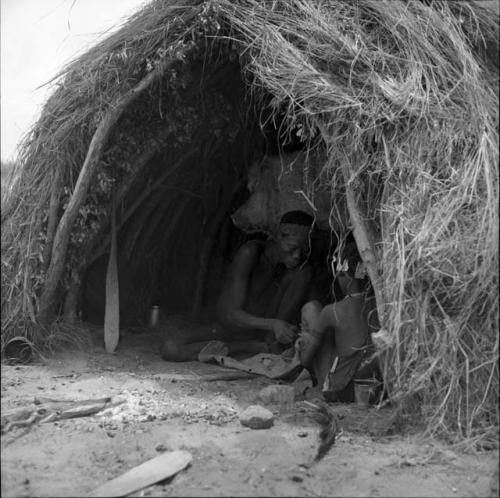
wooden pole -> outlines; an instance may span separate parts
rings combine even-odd
[[[120,316],[119,293],[119,285],[117,255],[117,239],[116,216],[115,194],[113,190],[111,224],[111,232],[112,236],[111,241],[110,255],[107,268],[106,279],[106,296],[104,326],[104,339],[106,352],[113,353],[118,345],[119,337],[119,322]]]
[[[58,167],[54,175],[51,186],[51,195],[49,205],[48,214],[47,235],[46,242],[43,253],[43,270],[46,271],[49,266],[53,242],[57,225],[59,205],[60,195],[60,188],[62,183],[63,171],[63,167]]]
[[[366,267],[375,295],[377,306],[377,310],[380,324],[384,323],[383,297],[381,291],[380,279],[378,273],[378,259],[375,252],[374,246],[374,242],[369,234],[369,230],[356,203],[354,193],[350,182],[348,165],[344,164],[343,169],[347,205],[352,227],[353,235],[362,260]]]
[[[383,297],[381,282],[378,272],[379,259],[377,256],[373,238],[368,227],[356,202],[354,191],[352,187],[352,180],[349,165],[351,161],[344,151],[344,160],[342,166],[342,176],[343,176],[347,208],[351,223],[353,235],[362,260],[365,265],[374,291],[380,325],[384,328],[385,320],[385,316],[384,307],[385,301]],[[334,138],[322,123],[316,122],[325,144],[329,145],[334,142]]]

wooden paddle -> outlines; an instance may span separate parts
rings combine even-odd
[[[192,461],[192,455],[186,451],[175,451],[171,452],[166,452],[126,472],[120,476],[100,486],[87,496],[94,497],[122,497],[170,477],[174,475],[186,467]]]
[[[111,241],[110,256],[107,269],[106,280],[106,296],[104,326],[104,339],[106,352],[113,353],[118,345],[119,337],[119,288],[117,258],[117,246],[115,200],[115,193],[113,187],[112,200],[111,227]]]

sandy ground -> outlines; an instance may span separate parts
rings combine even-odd
[[[207,381],[205,376],[222,371],[220,367],[195,362],[179,364],[165,362],[159,357],[160,333],[124,334],[115,355],[105,354],[99,334],[85,351],[62,352],[49,359],[25,365],[2,365],[1,407],[6,410],[30,405],[35,396],[87,399],[119,395],[126,403],[92,416],[34,425],[28,430],[15,428],[1,437],[1,496],[84,496],[98,486],[164,451],[182,449],[192,453],[192,464],[172,478],[130,496],[494,496],[493,477],[498,468],[498,452],[471,454],[456,453],[441,443],[425,439],[419,434],[399,434],[391,409],[364,408],[354,405],[333,405],[341,419],[342,433],[323,461],[311,465],[318,446],[318,427],[307,415],[302,400],[283,406],[269,406],[275,415],[275,425],[270,429],[254,430],[241,426],[238,417],[240,412],[255,401],[260,389],[275,382],[262,378],[227,381]]]

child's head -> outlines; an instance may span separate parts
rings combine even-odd
[[[367,282],[367,276],[365,266],[361,259],[356,243],[352,239],[352,241],[347,242],[341,254],[341,257],[337,259],[335,271],[335,278],[339,285],[344,295],[360,292],[364,289]]]

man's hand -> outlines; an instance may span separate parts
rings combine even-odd
[[[280,319],[276,319],[273,323],[273,327],[272,331],[277,341],[282,344],[288,344],[292,343],[295,339],[298,333],[298,327],[290,324]]]

